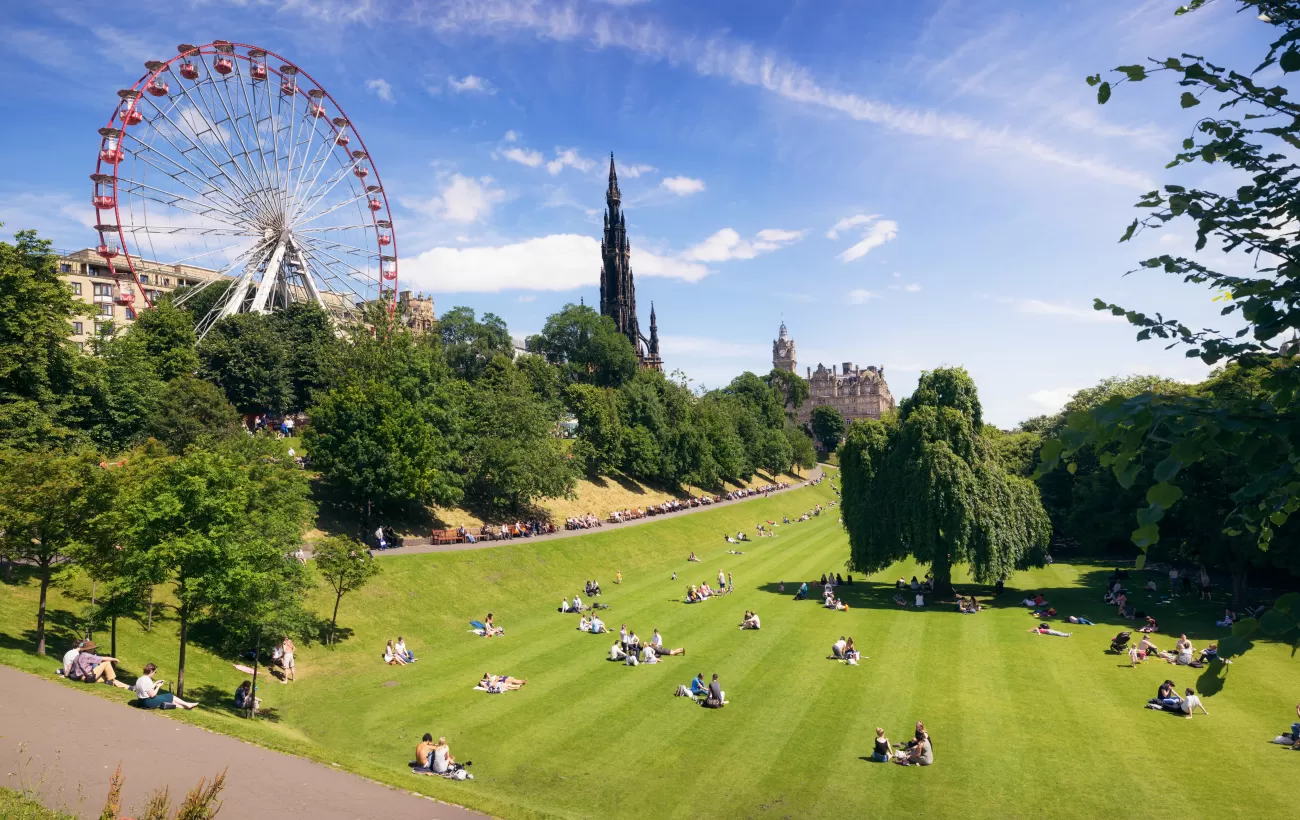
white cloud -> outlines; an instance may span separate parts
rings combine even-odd
[[[728,227],[718,231],[686,251],[684,256],[689,259],[701,262],[719,262],[740,259],[751,259],[762,253],[779,249],[802,237],[804,232],[779,229],[766,229],[759,231],[754,240],[748,240],[741,237],[737,231]]]
[[[519,139],[519,135],[516,131],[512,130],[508,130],[502,139],[507,142],[514,142]]]
[[[661,183],[661,187],[679,196],[688,196],[705,190],[705,184],[702,180],[681,176],[664,178]]]
[[[402,200],[403,205],[451,222],[468,223],[477,221],[489,215],[493,207],[507,198],[505,192],[492,186],[492,177],[471,178],[457,173],[451,176],[443,187],[439,195],[425,201]]]
[[[827,237],[834,239],[839,235],[839,231],[861,226],[865,227],[861,240],[839,254],[835,257],[846,263],[859,259],[875,248],[879,247],[897,237],[898,225],[894,220],[881,219],[876,215],[856,215],[841,220],[826,233]]]
[[[457,94],[466,93],[479,93],[491,95],[496,94],[496,88],[486,79],[469,73],[464,77],[459,79],[450,75],[447,80],[448,87]]]
[[[383,79],[371,79],[366,82],[366,86],[367,90],[372,92],[381,100],[387,102],[394,102],[394,97],[392,87],[390,83]]]
[[[622,178],[630,178],[635,179],[645,174],[651,173],[659,169],[655,167],[647,164],[640,164],[626,165],[616,162],[617,174]]]
[[[1050,389],[1041,389],[1029,394],[1028,399],[1048,413],[1059,411],[1076,392],[1074,388],[1054,388]]]
[[[880,296],[876,293],[865,289],[854,289],[849,292],[848,297],[850,303],[857,305],[865,304],[869,301]]]
[[[1060,316],[1080,321],[1095,322],[1120,322],[1124,321],[1123,317],[1117,317],[1107,311],[1096,311],[1088,307],[1060,304],[1037,299],[1000,300],[1010,302],[1018,312],[1030,314]]]
[[[574,234],[558,234],[524,240],[504,245],[461,248],[436,247],[402,263],[403,280],[415,288],[433,292],[496,292],[513,289],[544,291],[564,291],[599,284],[599,242],[592,237]],[[638,276],[660,276],[696,281],[709,273],[705,266],[644,252],[636,252],[633,257],[634,270]]]
[[[558,175],[566,166],[571,167],[583,172],[591,170],[595,165],[594,161],[581,156],[576,149],[561,149],[557,148],[555,158],[545,164],[548,171],[551,175]]]
[[[910,283],[903,286],[903,290],[906,292],[913,293],[918,292],[922,290],[922,285],[914,283]]]
[[[874,220],[878,219],[880,215],[872,215],[858,214],[853,216],[843,218],[828,230],[825,235],[827,239],[836,239],[841,231],[864,224],[868,224]]]
[[[539,167],[544,161],[543,155],[539,151],[517,147],[511,147],[500,154],[507,159],[533,168]]]

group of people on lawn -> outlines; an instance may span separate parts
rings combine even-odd
[[[618,639],[614,642],[609,651],[609,660],[624,663],[629,666],[658,663],[659,657],[666,656],[685,655],[685,648],[665,648],[659,629],[655,628],[649,643],[643,643],[639,637],[625,625],[621,626]]]
[[[898,744],[894,748],[886,736],[883,728],[876,727],[875,736],[871,760],[875,762],[894,762],[901,765],[909,765],[928,766],[934,764],[934,752],[932,742],[923,721],[917,721],[913,739],[904,744]]]
[[[96,654],[97,645],[92,639],[78,640],[63,656],[60,674],[71,680],[89,683],[102,683],[119,688],[133,691],[136,696],[138,706],[150,709],[196,708],[199,703],[186,701],[174,696],[171,692],[163,691],[166,681],[153,679],[158,667],[152,663],[147,663],[133,685],[129,686],[118,679],[114,664],[118,663],[118,658]]]
[[[719,587],[716,591],[710,587],[707,581],[703,582],[699,585],[689,585],[686,590],[685,603],[697,603],[709,598],[728,594],[734,590],[734,583],[731,573],[726,573],[719,569],[718,578]]]
[[[396,641],[389,640],[384,651],[383,658],[384,662],[389,665],[406,665],[417,660],[405,645],[403,637],[399,636]]]
[[[701,706],[708,708],[721,708],[727,704],[718,674],[713,674],[711,682],[705,683],[704,673],[698,673],[689,685],[679,685],[674,692],[674,696],[694,698]]]

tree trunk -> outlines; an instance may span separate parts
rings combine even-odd
[[[154,588],[152,583],[149,588],[147,614],[146,632],[151,631],[153,610],[154,606]]]
[[[246,700],[246,706],[250,717],[255,717],[256,713],[257,697],[257,684],[260,656],[260,637],[261,633],[259,628],[255,642],[255,646],[253,672],[251,687],[248,697],[251,698],[251,707]]]
[[[953,596],[954,592],[952,584],[952,565],[948,560],[936,561],[932,564],[933,584],[934,588],[933,593],[936,598],[942,597],[947,598]]]
[[[188,619],[188,606],[182,604],[179,609],[180,620],[179,633],[179,655],[175,696],[179,698],[184,698],[184,683]]]
[[[96,621],[96,610],[95,612],[96,601],[97,581],[92,578],[92,587],[89,616],[87,620],[86,633],[85,637],[89,640],[93,640],[94,625]]]
[[[48,589],[50,581],[50,560],[44,558],[39,564],[41,575],[41,581],[39,595],[37,633],[37,655],[44,656],[46,652],[45,621]]]
[[[337,592],[336,601],[331,622],[329,634],[329,645],[333,646],[336,626],[338,609],[341,602],[342,592]]]
[[[116,627],[117,623],[117,616],[115,612],[111,617],[111,643],[110,652],[111,656],[116,657],[117,655],[116,643],[117,633]]]
[[[1244,567],[1232,569],[1233,599],[1233,605],[1234,609],[1238,609],[1244,606],[1247,589],[1247,568],[1243,566]]]
[[[13,574],[14,562],[11,560],[5,560],[5,566],[4,579],[5,583],[12,583],[13,579]]]

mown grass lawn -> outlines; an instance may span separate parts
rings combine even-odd
[[[795,582],[843,569],[848,545],[835,511],[744,547],[746,556],[726,556],[722,534],[832,500],[829,482],[816,487],[627,529],[544,543],[521,542],[480,551],[381,558],[384,572],[372,586],[344,600],[339,624],[352,632],[337,648],[300,647],[298,683],[261,687],[274,720],[244,721],[222,707],[241,676],[226,661],[198,648],[186,677],[210,707],[174,717],[349,768],[367,776],[505,817],[942,817],[963,818],[1259,816],[1288,813],[1300,778],[1300,755],[1267,742],[1290,725],[1300,693],[1300,664],[1286,647],[1259,643],[1221,677],[1156,661],[1134,670],[1104,650],[1120,625],[1099,599],[1107,567],[1061,563],[1011,579],[1013,590],[1042,589],[1060,611],[1098,620],[1065,639],[1028,634],[1033,620],[1010,589],[989,611],[969,617],[947,607],[924,611],[894,608],[892,581],[918,571],[907,564],[840,590],[853,609],[843,614],[791,599]],[[647,639],[654,627],[688,655],[633,669],[605,661],[611,639],[584,635],[555,607],[593,577],[601,581],[611,627],[626,623]],[[52,677],[57,658],[35,659],[25,635],[34,622],[35,585],[0,586],[0,661]],[[152,660],[169,680],[175,674],[175,622],[157,619],[152,634],[132,622],[119,625],[119,655],[131,672]],[[447,735],[458,758],[474,760],[475,781],[456,783],[411,775],[405,765],[424,731]],[[925,719],[934,739],[936,765],[927,769],[868,763],[875,726],[904,741],[916,719]],[[1138,595],[1139,605],[1157,613],[1165,633],[1186,631],[1198,647],[1223,633],[1212,625],[1223,604],[1157,604]],[[1211,716],[1189,721],[1141,708],[1165,677],[1202,690]],[[670,695],[697,672],[719,673],[731,705],[714,712]],[[679,602],[686,582],[715,581],[719,568],[735,574],[736,594],[690,607]],[[471,690],[485,670],[529,679],[525,689],[497,696]],[[378,659],[385,640],[400,635],[421,660],[405,668],[386,667]],[[855,669],[825,659],[838,636],[851,634],[867,659]],[[86,588],[77,581],[53,596],[54,622],[68,625]],[[503,639],[483,640],[468,633],[468,621],[490,611],[508,631]],[[765,628],[755,633],[736,629],[745,608],[759,611]],[[97,687],[103,696],[126,699],[107,687]],[[705,561],[687,564],[692,549]]]

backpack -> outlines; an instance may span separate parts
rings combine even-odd
[[[721,701],[709,695],[701,704],[703,707],[713,709],[722,708],[723,705]]]

